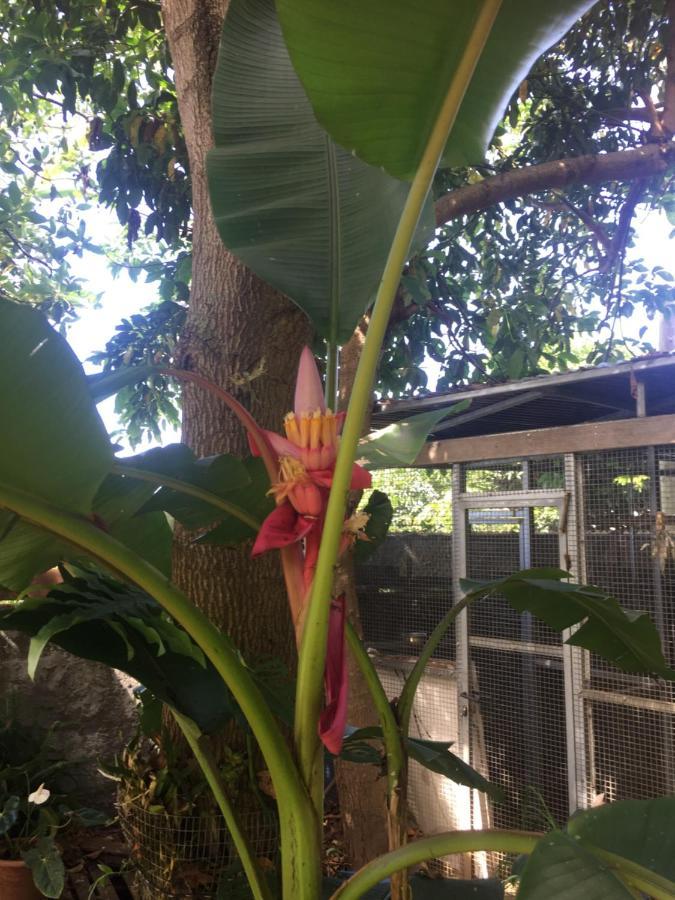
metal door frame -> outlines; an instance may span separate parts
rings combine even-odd
[[[466,576],[467,511],[473,509],[492,509],[502,507],[523,509],[544,506],[553,506],[559,509],[559,556],[561,569],[567,566],[575,579],[579,573],[577,490],[575,459],[573,453],[564,456],[565,487],[557,490],[527,490],[478,495],[462,493],[462,464],[453,464],[453,598],[456,603],[462,596],[459,581]],[[499,639],[479,639],[484,644],[501,650],[516,649],[521,652],[559,656],[563,661],[563,670],[568,800],[570,813],[586,805],[588,794],[586,783],[586,729],[583,690],[584,651],[563,643],[572,631],[565,631],[561,637],[561,645],[522,644],[508,647]],[[468,764],[471,760],[471,718],[472,702],[470,680],[470,648],[476,639],[469,636],[467,610],[458,615],[456,626],[456,670],[458,697],[459,727],[457,752]]]

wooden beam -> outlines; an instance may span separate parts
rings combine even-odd
[[[636,419],[626,419],[483,436],[441,440],[426,444],[415,462],[419,466],[448,465],[453,463],[504,459],[668,444],[675,444],[675,414]]]

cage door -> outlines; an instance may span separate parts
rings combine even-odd
[[[506,788],[506,802],[486,811],[484,799],[474,796],[474,828],[488,820],[492,827],[538,829],[566,821],[569,811],[569,776],[565,699],[565,677],[561,636],[528,614],[519,614],[501,597],[497,596],[479,602],[471,608],[459,639],[466,644],[462,655],[466,667],[465,710],[468,719],[470,759],[476,761],[474,748],[480,748],[481,760],[491,779]],[[564,499],[520,496],[510,500],[518,506],[478,506],[475,500],[465,504],[462,517],[463,570],[470,579],[497,579],[526,567],[563,567],[566,550],[560,528]],[[494,858],[488,860],[488,869],[494,869],[498,861]]]

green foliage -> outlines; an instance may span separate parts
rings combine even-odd
[[[380,390],[392,396],[426,388],[427,375],[420,367],[426,353],[442,368],[439,389],[445,390],[470,381],[491,382],[612,361],[654,349],[640,339],[623,336],[621,323],[641,313],[651,319],[674,301],[671,274],[661,269],[649,270],[639,259],[625,257],[635,238],[629,202],[639,199],[638,217],[647,209],[671,208],[672,194],[667,178],[642,181],[638,194],[630,185],[614,182],[590,188],[582,184],[516,199],[456,218],[438,232],[438,244],[412,261],[401,288],[401,295],[380,367]],[[521,168],[568,157],[627,149],[642,145],[645,127],[622,117],[644,91],[651,92],[656,104],[663,102],[667,19],[662,2],[603,0],[554,47],[537,61],[513,98],[492,143],[486,164],[468,169],[447,170],[436,177],[436,197],[498,174],[507,177]],[[625,227],[620,225],[622,212],[629,213]]]
[[[527,900],[541,900],[555,896],[571,900],[593,897],[604,900],[628,900],[635,897],[633,893],[610,868],[607,864],[600,860],[589,850],[564,833],[553,832],[537,845],[529,860],[521,878],[519,895]]]
[[[30,594],[0,613],[0,629],[17,630],[30,635],[29,672],[34,673],[44,647],[51,641],[74,655],[100,662],[127,673],[150,689],[156,696],[199,724],[203,731],[215,731],[232,717],[235,708],[228,692],[212,665],[185,632],[172,622],[149,595],[104,575],[83,569],[73,569],[73,575],[63,569],[64,583],[52,588],[45,597],[44,591]]]
[[[675,802],[671,796],[646,800],[625,800],[620,803],[608,804],[579,813],[571,819],[568,825],[568,832],[574,838],[590,844],[600,849],[616,854],[675,882],[675,831],[673,827],[675,812]]]
[[[73,821],[82,826],[103,824],[108,818],[92,810],[73,808],[64,794],[59,791],[59,778],[69,766],[55,754],[51,732],[20,724],[16,716],[15,697],[6,698],[6,707],[0,720],[0,859],[24,860],[32,872],[34,883],[44,896],[55,898],[61,897],[65,886],[65,869],[55,838],[57,831],[64,829]]]
[[[0,467],[0,480],[72,511],[88,514],[95,494],[112,461],[112,453],[106,431],[93,405],[81,366],[64,339],[51,329],[42,315],[26,305],[0,300],[0,333],[12,337],[5,344],[0,360],[0,382],[4,387],[0,395],[0,420],[12,426],[5,429]],[[45,466],[45,455],[48,451],[50,464]]]
[[[470,406],[470,401],[466,400],[449,407],[417,414],[370,433],[360,442],[358,450],[359,458],[368,469],[389,468],[404,465],[413,465],[429,434],[440,421],[462,412]]]
[[[504,596],[516,611],[531,613],[557,631],[563,631],[575,625],[581,626],[566,640],[570,644],[582,647],[600,655],[626,672],[656,674],[669,680],[675,680],[675,672],[669,668],[664,658],[658,631],[647,613],[623,610],[615,600],[598,588],[575,584],[568,581],[569,573],[561,570],[532,569],[519,572],[502,579],[480,582],[461,578],[460,586],[469,602],[498,593]]]
[[[378,549],[387,537],[393,516],[393,508],[388,496],[381,491],[373,490],[364,506],[358,511],[369,515],[364,531],[367,540],[357,540],[354,549],[354,557],[357,564],[362,564]]]
[[[309,0],[280,0],[278,8],[289,52],[322,126],[343,146],[349,148],[370,164],[381,166],[396,177],[412,180],[446,95],[460,67],[463,54],[478,19],[480,4],[455,3],[451,8],[444,0],[435,0],[415,9],[415,41],[410,40],[410,6],[404,2],[370,2],[366,8],[355,0],[341,3],[339,10],[320,10]],[[526,0],[512,0],[501,7],[471,79],[441,163],[454,166],[480,162],[510,96],[539,54],[563,35],[575,20],[592,5],[591,0],[566,0],[551,7],[540,5],[535,11]]]
[[[185,322],[186,308],[182,303],[166,300],[144,314],[134,314],[116,326],[115,335],[105,344],[105,349],[92,354],[90,362],[102,365],[101,376],[105,379],[117,374],[123,377],[130,368],[170,366],[174,363],[179,332]],[[117,394],[115,409],[126,437],[132,447],[137,445],[147,436],[159,441],[164,428],[177,428],[179,424],[179,392],[172,381],[158,371],[125,385]]]
[[[500,787],[491,783],[482,775],[449,750],[451,743],[426,740],[421,738],[404,737],[404,750],[408,758],[415,761],[428,770],[440,774],[456,783],[464,785],[486,793],[499,802],[504,794]],[[350,729],[343,743],[343,747],[340,757],[351,762],[381,765],[383,760],[382,752],[372,745],[372,741],[383,741],[381,726],[370,726],[358,729]]]
[[[581,813],[571,819],[565,832],[553,832],[541,840],[529,858],[522,873],[518,895],[526,900],[536,900],[553,896],[573,900],[592,897],[620,900],[635,897],[635,887],[647,894],[651,885],[659,891],[658,896],[675,896],[672,825],[675,815],[675,801],[672,797],[646,801],[622,801]]]
[[[412,467],[403,469],[388,469],[378,470],[373,473],[373,488],[387,495],[393,508],[393,516],[390,528],[392,533],[415,532],[435,533],[452,531],[452,479],[450,470],[440,469],[425,469]]]
[[[407,193],[406,185],[365,164],[331,140],[318,124],[286,51],[272,0],[236,0],[228,8],[213,89],[213,116],[215,147],[209,154],[209,186],[214,215],[224,244],[258,274],[296,302],[307,314],[322,337],[347,341],[375,292]]]
[[[140,230],[132,255],[127,249],[111,251],[113,270],[159,282],[162,300],[185,301],[189,282],[190,180],[165,45],[155,8],[127,1],[95,8],[81,0],[52,4],[5,0],[5,52],[0,70],[0,98],[8,125],[4,147],[14,201],[5,193],[7,230],[24,246],[21,252],[0,227],[0,290],[42,304],[53,320],[68,321],[81,294],[68,269],[68,258],[93,244],[80,230],[78,205],[92,206],[98,196],[117,208],[125,229]],[[668,271],[653,271],[608,249],[619,233],[619,216],[628,195],[627,186],[615,183],[591,191],[584,186],[544,193],[462,218],[443,228],[438,245],[411,263],[404,277],[380,365],[379,389],[388,396],[426,389],[428,376],[421,366],[427,355],[439,363],[442,389],[470,381],[499,380],[618,358],[650,349],[642,342],[621,337],[621,322],[639,310],[651,317],[673,300]],[[528,72],[492,142],[487,163],[478,168],[449,170],[437,179],[437,197],[468,182],[568,155],[625,149],[642,143],[639,127],[614,115],[648,86],[657,103],[662,99],[666,28],[663,4],[603,0]],[[137,362],[157,353],[168,361],[175,345],[176,317],[153,311],[125,325],[95,359],[117,370],[128,351]],[[177,397],[168,382],[161,377],[121,394],[117,409],[134,442],[177,420]],[[642,187],[644,204],[670,209],[671,193],[656,179]],[[38,141],[41,130],[59,127],[68,151]],[[76,123],[88,119],[88,149],[78,145]],[[46,210],[41,197],[53,184],[58,194]],[[590,215],[599,227],[591,230],[582,219]],[[22,61],[29,52],[33,65],[25,72]],[[1,282],[13,270],[15,281]]]
[[[35,885],[44,896],[50,898],[61,898],[65,885],[65,868],[59,851],[52,838],[42,836],[29,850],[22,852],[23,861],[31,870]]]
[[[234,546],[254,536],[263,520],[274,507],[274,502],[268,494],[269,480],[262,460],[250,457],[242,461],[227,454],[196,460],[193,453],[184,445],[167,445],[127,459],[121,468],[139,469],[162,478],[168,476],[172,479],[171,484],[161,487],[144,506],[142,512],[165,511],[190,530],[201,529],[198,541]],[[182,484],[189,489],[192,485],[207,494],[196,497],[177,489]]]

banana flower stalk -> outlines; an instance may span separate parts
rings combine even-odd
[[[306,346],[301,355],[296,385],[294,407],[283,419],[285,436],[260,428],[247,411],[229,395],[226,401],[245,426],[252,451],[263,458],[267,469],[276,506],[263,522],[252,551],[253,556],[275,549],[280,550],[290,607],[299,647],[306,604],[310,594],[320,545],[329,493],[332,483],[344,414],[334,414],[325,404],[321,380],[314,357]],[[345,659],[345,597],[327,597],[321,600],[331,605],[324,679],[326,694],[326,705],[319,723],[319,734],[327,749],[334,754],[339,754],[346,723],[348,686]],[[350,517],[344,525],[341,553],[362,535],[368,518],[361,514]],[[353,464],[349,488],[353,490],[362,490],[371,486],[371,474],[357,464]]]

